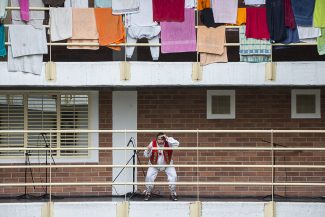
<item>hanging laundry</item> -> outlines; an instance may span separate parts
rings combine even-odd
[[[72,37],[72,8],[50,8],[50,13],[51,21],[50,26],[51,24],[51,32],[50,37],[51,35],[51,41],[58,41],[67,39]]]
[[[198,29],[198,34],[197,51],[200,52],[200,65],[203,66],[211,63],[220,62],[228,62],[227,53],[227,48],[223,45],[226,41],[225,30],[225,26],[220,26],[216,28],[208,28],[204,26],[199,26]]]
[[[121,14],[131,13],[135,13],[139,11],[140,0],[112,0],[112,13],[116,15]]]
[[[0,27],[0,56],[5,56],[7,54],[5,46],[5,28],[4,24],[1,24]]]
[[[266,4],[267,24],[270,35],[270,38],[274,40],[276,43],[282,41],[287,38],[286,37],[286,32],[284,14],[283,0],[267,0]]]
[[[267,21],[266,8],[247,8],[246,11],[247,16],[246,19],[246,31],[245,36],[249,38],[262,39],[269,39],[270,35],[267,24]]]
[[[95,0],[94,5],[94,7],[105,8],[112,8],[112,0]]]
[[[64,7],[80,8],[86,8],[90,7],[88,5],[88,0],[65,0],[64,5]]]
[[[258,6],[262,4],[265,4],[265,0],[244,0],[245,5],[249,5]]]
[[[205,8],[210,8],[210,0],[197,0],[197,9],[199,10],[203,10]]]
[[[287,38],[284,40],[278,43],[286,44],[295,43],[299,43],[300,41],[298,32],[298,28],[297,27],[293,29],[290,29],[292,28],[286,26],[286,32]],[[291,48],[295,46],[272,46],[272,49],[282,49]],[[271,43],[274,43],[274,41],[271,41]]]
[[[149,44],[158,44],[159,42],[159,38],[158,36],[161,30],[161,26],[150,26],[146,27],[142,26],[131,26],[128,30],[127,39],[127,43],[136,43],[138,39],[147,38]],[[153,59],[154,60],[158,60],[159,56],[159,46],[150,46],[151,55]],[[126,54],[127,58],[131,58],[133,54],[135,47],[133,46],[130,46],[126,47]]]
[[[141,26],[157,26],[158,24],[158,23],[153,21],[153,15],[152,0],[141,0],[141,2],[138,13],[126,14],[126,26],[134,26],[132,25]]]
[[[245,26],[240,26],[239,28],[239,32],[240,52],[239,50],[240,57],[240,61],[243,62],[270,62],[271,60],[271,44],[269,40],[248,38],[245,35]]]
[[[194,0],[185,0],[185,8],[195,8],[196,5],[196,1]]]
[[[159,38],[158,36],[161,31],[161,27],[156,25],[159,23],[153,21],[153,17],[152,0],[141,0],[141,2],[138,13],[127,14],[125,20],[126,18],[126,25],[129,26],[127,33],[127,43],[137,43],[137,40],[143,38],[147,38],[149,44],[159,44]],[[158,60],[160,47],[158,46],[150,46],[150,49],[153,60]],[[133,46],[126,46],[126,54],[127,58],[131,58],[133,54],[135,47]]]
[[[196,51],[197,44],[196,43],[195,20],[195,13],[194,9],[190,9],[186,8],[185,11],[185,15],[184,22],[160,22],[161,28],[161,52],[164,53],[188,52]]]
[[[6,9],[4,8],[8,6],[8,0],[3,0],[1,1],[0,2],[0,21],[4,19],[6,17],[7,13]]]
[[[214,20],[212,8],[205,8],[201,11],[200,18],[201,22],[207,27],[214,27],[214,28],[222,25],[226,25],[223,23],[215,23]]]
[[[35,74],[40,75],[42,71],[43,54],[47,54],[48,51],[45,28],[44,25],[41,30],[37,29],[30,25],[9,25],[8,41],[11,42],[11,46],[8,46],[8,71],[13,72],[19,71],[22,72],[27,72]],[[23,32],[24,36],[23,38],[21,34]]]
[[[19,0],[21,15],[21,19],[25,21],[29,21],[29,0]]]
[[[237,19],[236,24],[225,24],[228,26],[241,25],[245,25],[246,23],[246,16],[247,18],[246,12],[246,8],[238,8],[237,15]]]
[[[317,38],[317,47],[319,55],[324,55],[325,53],[325,28],[321,28],[321,34],[322,34],[321,36]]]
[[[125,32],[124,27],[122,23],[122,15],[113,15],[112,12],[112,8],[95,8],[95,14],[98,32],[99,38],[99,44],[101,45],[118,44],[125,42]],[[116,46],[106,46],[109,48],[120,51],[122,47]]]
[[[319,37],[323,34],[321,34],[321,29],[319,28],[314,27],[314,23],[313,21],[312,24],[313,26],[307,26],[309,27],[303,26],[297,26],[298,30],[299,38],[301,42],[310,43],[316,43],[317,41],[317,37]]]
[[[325,1],[323,0],[316,0],[314,12],[313,16],[314,22],[315,27],[324,28],[325,26]]]
[[[212,11],[213,9],[214,19],[215,23],[225,23],[236,24],[238,7],[238,0],[212,0]]]
[[[291,0],[283,0],[284,11],[285,17],[285,25],[291,28],[292,29],[294,29],[296,25],[295,22],[295,20],[292,8]]]
[[[11,14],[12,16],[12,24],[17,25],[24,25],[29,24],[27,25],[32,25],[36,28],[41,29],[43,28],[43,20],[45,19],[45,15],[44,11],[40,10],[33,10],[29,11],[29,21],[27,22],[23,20],[22,19],[20,12],[20,10],[12,10]],[[44,4],[42,0],[29,0],[29,7],[44,7]],[[19,1],[17,0],[11,0],[11,6],[14,7],[20,7]]]
[[[298,24],[296,25],[305,26],[312,26],[313,14],[315,6],[315,0],[291,0],[293,12],[294,13],[295,21]]]
[[[94,8],[72,8],[72,14],[73,32],[72,37],[66,42],[71,43],[97,43],[99,42],[98,37],[99,39],[98,34],[95,17]],[[88,49],[95,50],[99,49],[99,46],[67,46],[68,49]]]
[[[170,21],[179,22],[183,22],[184,20],[185,0],[152,0],[153,10],[153,20],[157,22]]]
[[[43,0],[43,3],[51,6],[52,7],[58,7],[62,6],[65,1],[66,0]]]

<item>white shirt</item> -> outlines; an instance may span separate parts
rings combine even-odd
[[[164,160],[163,150],[158,150],[158,154],[157,165],[166,165],[165,158]],[[172,137],[168,137],[167,141],[170,148],[171,147],[177,147],[179,146],[179,142]],[[150,158],[152,155],[152,150],[148,150],[148,149],[144,151],[144,155],[146,158]],[[165,167],[160,167],[162,168],[156,168],[162,171],[163,170],[165,170]],[[157,141],[157,147],[164,147],[164,145],[160,146]],[[171,166],[173,164],[173,160],[171,160],[170,163]],[[152,140],[149,145],[150,146],[152,146],[152,142],[153,144]],[[150,159],[148,164],[151,165]]]

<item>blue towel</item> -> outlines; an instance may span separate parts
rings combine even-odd
[[[291,27],[286,27],[286,31],[287,37],[286,39],[278,43],[287,44],[292,43],[296,43],[300,42],[299,36],[298,34],[298,30],[297,26],[293,29],[289,28]],[[275,49],[279,49],[292,48],[295,46],[274,46],[271,48]],[[271,41],[271,43],[274,43],[274,41]]]
[[[0,27],[0,56],[5,56],[7,53],[5,47],[5,27],[3,23]]]
[[[94,7],[103,8],[112,8],[112,0],[95,0],[94,5]]]
[[[304,26],[312,26],[313,16],[313,14],[315,6],[315,1],[317,0],[291,0],[292,6],[293,11],[295,19],[297,25]]]

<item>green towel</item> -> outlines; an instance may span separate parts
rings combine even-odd
[[[319,37],[317,37],[317,47],[319,55],[324,55],[325,53],[325,28],[321,28],[321,34],[323,34]]]
[[[315,5],[314,13],[313,16],[314,22],[314,26],[317,27],[321,28],[325,27],[325,1],[323,0],[316,0]]]
[[[8,5],[8,0],[0,0],[0,20],[4,19],[6,17],[7,13],[7,10],[6,12],[5,7],[9,6]]]
[[[240,26],[239,31],[240,51],[239,50],[240,57],[240,61],[243,62],[255,62],[253,63],[260,62],[270,62],[271,60],[271,44],[269,40],[264,40],[251,38],[247,38],[245,35],[245,26]]]

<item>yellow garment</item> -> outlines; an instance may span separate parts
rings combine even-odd
[[[71,38],[69,39],[68,39],[67,43],[99,43],[98,37],[98,33],[96,23],[94,8],[72,8],[73,33]],[[95,50],[99,49],[99,46],[67,46],[68,49],[90,49]]]
[[[197,9],[199,10],[203,10],[205,8],[210,8],[210,0],[197,0]]]
[[[242,25],[246,24],[246,8],[238,8],[237,19],[237,20],[236,24],[226,24],[227,26]]]
[[[314,26],[320,28],[324,28],[325,26],[325,1],[323,0],[316,0],[315,5],[313,17],[314,21]]]
[[[220,26],[216,28],[208,28],[204,26],[199,26],[198,29],[198,34],[197,51],[200,52],[200,64],[201,66],[216,62],[228,62],[227,54],[227,50],[224,44],[226,42],[225,31],[226,30],[225,26]]]

